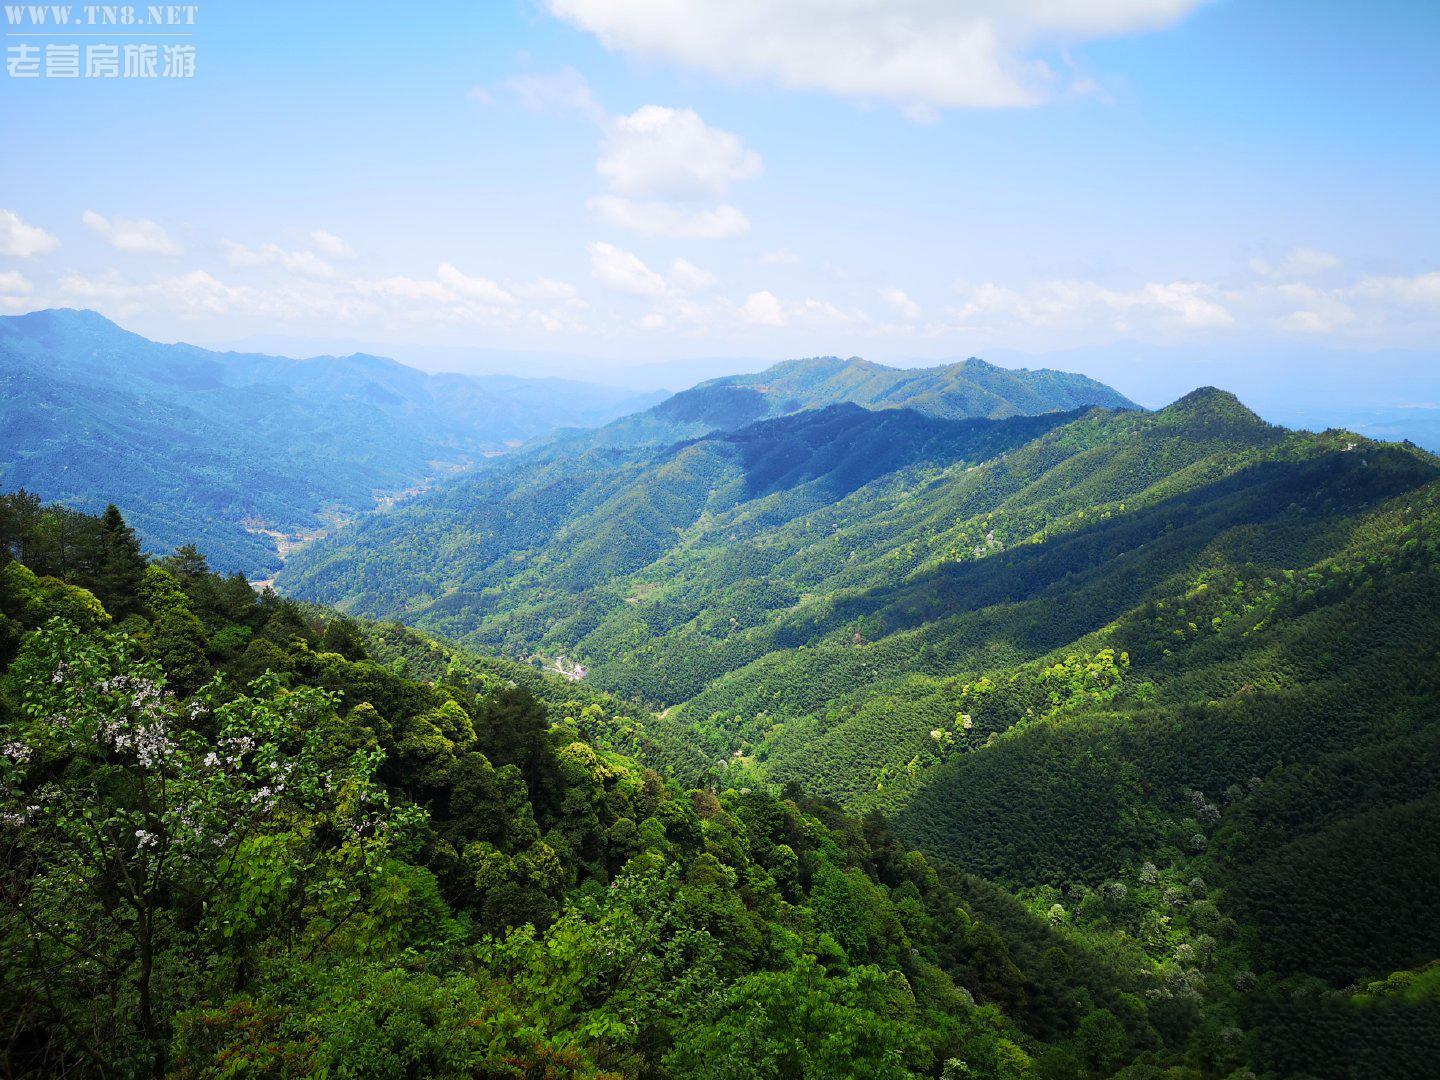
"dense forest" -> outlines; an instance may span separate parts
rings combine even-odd
[[[0,768],[0,936],[6,965],[0,999],[7,1071],[16,1075],[739,1076],[1100,1075],[1127,1060],[1213,1052],[1188,1040],[1196,1010],[1145,1001],[1143,976],[1037,918],[992,887],[904,848],[877,814],[858,819],[800,792],[679,783],[614,748],[599,700],[560,701],[555,683],[537,693],[535,672],[440,649],[418,637],[317,612],[211,572],[194,548],[149,562],[117,510],[95,519],[20,495],[0,499],[0,657],[4,663]],[[420,658],[380,660],[371,640]],[[410,669],[445,663],[438,679],[411,678]]]
[[[808,792],[861,815],[883,811],[902,841],[999,889],[1053,934],[1149,980],[1147,1001],[1188,1001],[1202,1013],[1223,998],[1247,1067],[1262,1075],[1407,1076],[1403,1055],[1433,1052],[1440,1034],[1428,967],[1440,954],[1434,835],[1440,820],[1440,463],[1429,453],[1344,432],[1297,433],[1263,423],[1227,393],[1203,389],[1156,413],[1099,411],[955,422],[901,410],[825,407],[656,450],[587,448],[568,459],[521,459],[339,536],[301,559],[291,582],[359,612],[401,616],[485,650],[576,659],[591,690],[660,709],[656,731],[706,752],[713,786]]]
[[[802,524],[896,474],[940,480],[946,455],[989,463],[949,473],[949,504],[979,508],[984,531],[965,519],[889,591],[837,594],[808,644],[781,635],[766,656],[791,698],[700,716],[691,704],[656,715],[624,685],[568,680],[397,624],[361,620],[214,573],[193,546],[148,559],[117,509],[96,518],[22,494],[0,497],[0,823],[5,1061],[11,1075],[168,1075],[1176,1078],[1423,1076],[1440,1050],[1440,973],[1434,830],[1440,823],[1440,471],[1427,455],[1338,433],[1303,437],[1261,425],[1223,395],[1203,394],[1157,415],[1101,413],[954,423],[903,410],[828,409],[776,421],[797,452],[773,454],[765,425],[680,447],[747,464],[736,506],[782,494]]]

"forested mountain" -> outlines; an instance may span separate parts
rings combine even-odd
[[[308,554],[294,582],[360,611],[400,615],[485,648],[571,658],[595,688],[650,702],[718,765],[718,785],[761,790],[799,786],[859,811],[883,810],[904,842],[1006,889],[1061,937],[1149,980],[1144,999],[1226,1010],[1223,1024],[1186,1029],[1219,1062],[1228,1044],[1258,1072],[1276,1076],[1401,1076],[1440,1047],[1440,911],[1433,889],[1440,801],[1440,460],[1411,446],[1375,442],[1344,431],[1297,433],[1263,423],[1228,393],[1204,388],[1155,413],[1106,411],[962,422],[848,406],[801,413],[655,451],[590,449],[575,458],[529,463],[370,521]],[[431,578],[403,561],[419,552],[442,552]]]
[[[860,820],[801,794],[683,785],[614,748],[628,725],[593,699],[565,700],[533,676],[382,627],[362,626],[212,574],[194,548],[148,565],[132,532],[113,508],[100,520],[6,496],[0,510],[0,1027],[6,1074],[568,1077],[663,1076],[743,1077],[1084,1075],[1181,1044],[1196,1005],[1142,1000],[1146,976],[1062,934],[989,886],[901,846],[877,815]]]
[[[556,380],[430,375],[375,356],[319,357],[302,361],[154,343],[88,311],[53,310],[0,319],[0,488],[23,488],[94,511],[113,500],[123,506],[150,550],[167,551],[183,543],[201,543],[218,565],[263,578],[279,567],[274,534],[303,533],[374,506],[378,496],[399,493],[489,454],[568,425],[601,423],[654,401],[606,388]]]
[[[868,411],[852,406],[810,411],[658,450],[588,450],[572,458],[514,461],[386,514],[375,515],[298,555],[281,582],[296,593],[373,617],[399,616],[463,642],[527,656],[564,654],[586,665],[593,683],[679,711],[744,750],[770,727],[810,717],[852,691],[885,696],[876,679],[1032,658],[1096,629],[1234,537],[1294,570],[1327,553],[1355,512],[1431,478],[1436,462],[1424,453],[1336,434],[1292,434],[1259,421],[1230,395],[1205,389],[1155,413],[1096,411],[994,421],[944,421],[903,410]],[[991,621],[1002,608],[1013,623],[1034,622],[1024,635],[991,633]],[[1290,504],[1297,498],[1325,509],[1302,514]]]
[[[1440,860],[1440,462],[1412,448],[1271,428],[1226,394],[1205,389],[1166,409],[947,422],[908,410],[818,409],[657,451],[588,450],[582,462],[516,462],[514,498],[484,488],[497,552],[524,529],[575,531],[527,558],[554,560],[593,533],[572,564],[496,578],[491,590],[524,611],[548,577],[567,585],[542,599],[583,615],[543,640],[595,665],[577,684],[390,624],[360,622],[213,575],[193,548],[148,564],[118,511],[95,519],[16,496],[0,498],[0,946],[0,1011],[10,1072],[339,1075],[1008,1078],[1031,1080],[1415,1077],[1440,1054]],[[660,537],[694,514],[656,558],[630,549],[630,536]],[[500,601],[481,626],[522,633]],[[658,716],[628,698],[635,691],[674,706]],[[536,496],[560,486],[560,510]]]
[[[469,643],[507,643],[522,651],[538,643],[579,641],[549,635],[550,625],[578,615],[590,625],[638,600],[628,579],[677,547],[728,545],[740,535],[735,530],[762,531],[820,511],[882,477],[963,461],[983,461],[1072,419],[1074,413],[990,420],[939,420],[908,410],[871,411],[848,405],[806,412],[661,448],[590,449],[572,456],[526,456],[500,463],[386,514],[371,515],[328,542],[298,554],[283,582],[297,594],[369,615],[400,615]]]
[[[724,376],[678,393],[647,410],[617,420],[594,432],[564,433],[553,441],[550,451],[574,452],[581,448],[661,446],[719,431],[732,431],[756,421],[849,402],[873,409],[906,408],[934,417],[950,419],[1010,417],[1071,410],[1082,407],[1135,408],[1134,404],[1111,388],[1082,375],[1051,370],[1005,369],[977,359],[928,368],[892,368],[857,358],[819,357],[782,362],[757,373]]]

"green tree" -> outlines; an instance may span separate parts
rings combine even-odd
[[[327,768],[317,733],[334,706],[331,697],[313,688],[284,694],[273,680],[261,680],[239,696],[215,682],[187,708],[171,695],[158,664],[141,660],[124,634],[83,635],[58,620],[28,638],[9,676],[20,715],[0,733],[0,842],[7,853],[0,890],[7,940],[20,947],[6,971],[11,993],[22,994],[66,1054],[100,1073],[162,1072],[175,1009],[203,988],[202,972],[245,971],[247,951],[257,939],[311,956],[340,927],[365,909],[397,829],[414,823],[414,814],[390,814],[385,795],[371,782],[377,756],[359,754],[343,768]],[[308,929],[287,941],[268,934],[277,922]],[[192,725],[203,714],[218,736],[208,741]]]
[[[679,1074],[712,1080],[748,1080],[754,1078],[868,1077],[877,1080],[901,1080],[915,1075],[911,1067],[924,1060],[923,1040],[911,1022],[888,1015],[891,999],[884,973],[873,967],[856,968],[832,978],[808,955],[783,971],[756,973],[739,980],[688,1026],[665,1063]]]

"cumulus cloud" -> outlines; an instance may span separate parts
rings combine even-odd
[[[735,183],[757,177],[763,169],[759,154],[745,147],[736,134],[708,125],[692,110],[648,105],[607,122],[596,170],[611,192],[591,199],[587,205],[609,224],[648,235],[696,239],[720,239],[748,233],[751,223],[738,208],[722,201]]]
[[[614,291],[637,296],[658,297],[664,295],[667,290],[667,285],[663,277],[648,266],[636,255],[605,242],[593,242],[589,246],[592,276],[603,286]]]
[[[693,109],[647,104],[628,114],[610,117],[581,73],[569,67],[552,74],[525,74],[508,79],[502,86],[524,108],[537,113],[580,116],[595,124],[603,133],[595,170],[609,192],[589,199],[587,206],[608,224],[647,235],[693,239],[721,239],[745,234],[751,225],[741,210],[723,201],[735,183],[757,177],[762,170],[762,159],[733,133],[707,124]],[[476,87],[470,97],[492,103],[494,94]]]
[[[1087,82],[1082,76],[1067,84],[1036,53],[1037,47],[1061,47],[1164,28],[1186,17],[1205,0],[897,0],[821,4],[814,0],[630,0],[545,0],[552,14],[596,35],[607,48],[641,56],[654,57],[727,76],[762,78],[790,88],[826,91],[858,100],[895,102],[917,119],[929,119],[938,108],[1034,106]]]
[[[1411,276],[1367,276],[1354,285],[1353,293],[1359,297],[1382,300],[1409,306],[1440,310],[1440,270]]]
[[[347,241],[335,234],[324,230],[313,230],[308,237],[313,247],[327,255],[338,258],[350,259],[356,256],[355,250]]]
[[[448,262],[439,265],[436,275],[438,282],[458,297],[491,306],[513,306],[519,303],[517,297],[490,278],[474,277],[463,273]]]
[[[920,305],[901,289],[892,287],[882,290],[882,298],[894,313],[907,320],[914,320],[919,318],[921,314]]]
[[[733,183],[757,177],[763,168],[759,154],[746,148],[735,134],[706,124],[693,109],[677,109],[648,104],[628,115],[617,117],[608,128],[596,169],[613,191],[625,196],[676,199],[724,198]]]
[[[718,281],[715,275],[681,258],[677,257],[671,261],[670,280],[679,289],[686,292],[699,292],[713,287]]]
[[[86,210],[82,216],[83,223],[98,234],[110,245],[126,253],[141,254],[177,255],[181,253],[181,248],[157,222],[147,219],[108,218],[92,210]]]
[[[751,227],[748,218],[737,208],[728,204],[695,208],[662,201],[638,201],[610,195],[592,197],[586,204],[608,224],[647,235],[679,239],[723,239],[747,234]]]
[[[718,333],[765,333],[782,328],[802,333],[843,328],[850,330],[862,329],[871,323],[865,312],[843,309],[828,301],[811,297],[797,300],[785,299],[768,290],[749,292],[740,303],[724,295],[703,301],[673,293],[660,297],[652,309],[636,321],[635,325],[646,331],[678,331],[694,338]]]
[[[27,224],[13,211],[0,208],[0,254],[17,258],[28,258],[50,252],[59,245],[58,239],[41,228]]]
[[[1346,284],[1323,288],[1304,282],[1289,282],[1271,287],[1270,292],[1282,305],[1290,309],[1276,319],[1276,325],[1284,332],[1305,335],[1325,335],[1354,330],[1363,335],[1383,331],[1394,332],[1403,326],[1436,327],[1440,322],[1440,270],[1412,275],[1368,275]]]
[[[206,271],[197,269],[183,274],[164,277],[148,282],[132,282],[112,272],[98,276],[67,274],[58,281],[57,288],[62,297],[89,307],[102,307],[115,314],[125,316],[139,311],[160,308],[183,318],[224,315],[237,311],[247,311],[261,314],[274,313],[280,309],[275,297],[268,297],[263,291],[224,283]]]
[[[690,294],[707,290],[717,283],[715,275],[681,258],[672,259],[668,275],[657,272],[635,254],[605,242],[596,242],[589,245],[592,275],[603,286],[614,291],[644,298],[678,300]]]
[[[203,269],[146,280],[134,280],[113,270],[99,275],[72,273],[60,278],[49,292],[60,302],[97,308],[116,318],[162,313],[185,320],[217,316],[258,318],[268,324],[301,321],[330,326],[367,320],[425,325],[450,324],[510,329],[527,327],[547,332],[585,332],[582,319],[586,306],[570,284],[551,277],[510,283],[469,273],[448,262],[440,262],[432,276],[395,275],[380,277],[306,275],[291,262],[262,253],[265,264],[278,271],[252,283],[226,281]],[[240,258],[242,264],[261,249],[243,248]],[[0,276],[0,306],[5,303],[4,279]]]
[[[765,326],[785,326],[788,320],[778,297],[770,291],[758,291],[749,294],[741,308],[741,314],[747,322]]]
[[[576,290],[570,283],[553,278],[541,277],[532,282],[523,282],[512,285],[509,290],[519,298],[530,301],[565,301],[573,304],[579,302]]]

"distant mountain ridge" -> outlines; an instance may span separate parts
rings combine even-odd
[[[219,567],[267,577],[280,565],[272,538],[251,529],[288,533],[316,529],[330,516],[369,509],[380,494],[397,493],[564,425],[600,423],[653,402],[658,397],[564,381],[426,374],[387,359],[361,354],[300,360],[255,354],[219,353],[184,344],[160,344],[125,330],[94,312],[59,309],[0,319],[0,488],[29,490],[91,511],[116,498],[151,550],[165,551],[185,542],[203,545]]]
[[[676,394],[645,411],[619,419],[594,432],[561,434],[552,441],[556,448],[569,452],[578,446],[624,447],[665,444],[718,431],[731,431],[760,420],[842,403],[852,403],[871,409],[906,408],[934,417],[953,419],[981,417],[991,419],[1065,411],[1092,406],[1129,410],[1139,407],[1108,386],[1078,374],[1050,370],[1005,369],[975,358],[953,364],[926,368],[893,368],[859,358],[816,357],[784,361],[756,373],[722,376]]]

